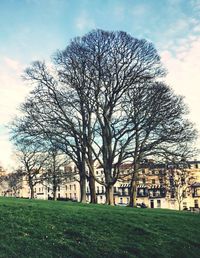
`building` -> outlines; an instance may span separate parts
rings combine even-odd
[[[200,161],[194,161],[188,162],[187,168],[183,168],[180,163],[177,167],[171,164],[157,164],[151,161],[143,164],[139,172],[137,186],[137,203],[142,205],[142,203],[151,208],[185,209],[200,208]],[[73,163],[64,168],[66,173],[66,180],[58,186],[56,195],[57,199],[64,200],[80,201],[80,192],[79,177],[77,169]],[[120,176],[113,189],[114,193],[113,197],[115,205],[119,205],[124,206],[129,204],[130,182],[130,174],[133,164],[127,163],[120,166]],[[99,181],[95,183],[97,203],[104,204],[106,200],[105,186],[99,182],[104,182],[104,172],[102,167],[96,164],[95,171],[95,176]],[[41,183],[37,183],[34,188],[34,198],[39,199],[52,199],[53,196],[52,187],[46,180]],[[30,198],[30,192],[26,178],[24,176],[21,189],[17,193],[17,197]],[[87,202],[90,202],[90,195],[89,184],[87,181],[86,188],[86,194]],[[1,195],[5,195],[6,184],[3,185],[4,191],[1,190]],[[5,196],[13,196],[13,192],[9,192]]]

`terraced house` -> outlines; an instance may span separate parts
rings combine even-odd
[[[176,165],[170,164],[158,164],[151,161],[146,161],[141,166],[141,168],[138,174],[137,183],[137,200],[138,206],[144,205],[150,208],[186,209],[198,209],[200,206],[200,161],[193,161],[187,162],[187,167],[182,163]],[[76,165],[72,164],[64,168],[69,175],[63,183],[58,186],[56,195],[57,199],[64,200],[80,201],[80,187],[78,181],[79,177]],[[129,204],[130,186],[130,176],[132,172],[133,163],[126,163],[120,166],[120,175],[118,180],[114,186],[114,194],[113,196],[115,205],[125,206]],[[104,182],[104,172],[101,166],[97,164],[95,168],[95,176],[98,180],[95,184],[97,204],[104,204],[106,199]],[[46,180],[35,185],[34,192],[34,198],[41,199],[52,199],[52,186]],[[30,193],[26,179],[24,177],[21,189],[17,192],[17,196],[20,197],[30,198]],[[87,181],[86,190],[87,201],[90,202],[90,195],[89,184]],[[4,189],[0,194],[3,195],[8,190]],[[10,191],[8,195],[14,195]]]

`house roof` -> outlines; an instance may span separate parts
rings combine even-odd
[[[192,184],[192,187],[200,187],[200,182],[194,182],[196,183]]]

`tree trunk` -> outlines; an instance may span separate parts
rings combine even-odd
[[[113,206],[114,204],[113,187],[113,185],[110,185],[106,186],[106,204],[111,205]]]
[[[181,202],[178,201],[178,206],[180,212],[181,209]]]
[[[30,198],[33,199],[34,199],[34,188],[31,184],[30,186],[30,195],[31,193]]]
[[[96,195],[95,184],[95,180],[93,176],[93,175],[90,174],[89,178],[89,182],[90,194],[90,198],[91,198],[90,202],[93,203],[97,203]]]
[[[58,198],[56,198],[57,189],[57,185],[55,171],[55,161],[54,163],[54,167],[53,170],[54,168],[53,175],[53,199],[54,201]]]
[[[54,201],[57,200],[56,193],[57,195],[57,187],[55,186],[53,186],[53,199]]]
[[[80,202],[85,203],[86,203],[86,177],[84,176],[83,175],[80,179],[80,193],[81,195]]]
[[[132,207],[136,207],[137,205],[136,206],[137,194],[137,185],[136,180],[132,180],[131,182],[130,191],[130,199],[129,206]]]

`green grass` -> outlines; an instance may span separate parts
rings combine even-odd
[[[32,257],[36,258],[43,257],[103,257],[177,257],[200,257],[200,215],[187,212],[180,212],[157,209],[134,209],[123,207],[110,207],[102,205],[86,205],[75,203],[32,200],[25,200],[9,198],[0,198],[0,257]]]

